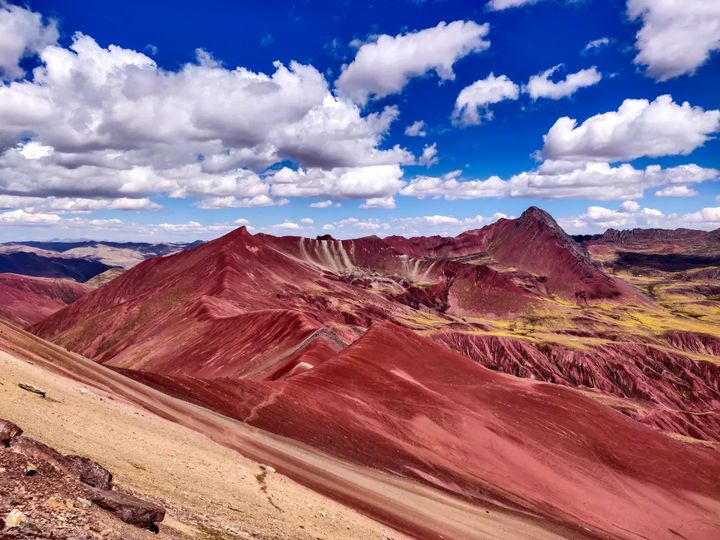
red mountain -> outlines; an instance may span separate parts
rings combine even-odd
[[[320,362],[326,351],[334,352],[362,334],[372,321],[412,319],[418,310],[453,313],[522,311],[534,298],[508,277],[486,266],[449,261],[423,261],[409,258],[375,237],[346,241],[251,235],[243,228],[218,239],[180,254],[145,261],[54,317],[48,318],[35,328],[36,333],[56,340],[77,351],[110,365],[158,371],[162,373],[256,375],[292,369],[307,349]]]
[[[278,381],[268,382],[219,378],[210,381],[121,370],[125,374],[187,400],[194,401],[264,429],[304,442],[344,459],[423,481],[464,497],[522,511],[576,530],[577,536],[670,538],[675,535],[711,539],[716,531],[715,517],[720,508],[720,459],[714,450],[692,447],[654,431],[573,390],[494,373],[463,356],[390,323],[377,323],[359,340],[318,367]]]
[[[500,270],[512,270],[530,274],[539,280],[546,292],[572,299],[604,299],[637,298],[637,294],[623,282],[616,280],[605,274],[592,262],[587,251],[567,234],[547,212],[535,207],[530,207],[517,219],[501,219],[495,223],[477,230],[468,231],[453,238],[438,237],[406,238],[394,236],[386,238],[386,242],[402,252],[415,257],[446,257],[467,260],[475,259],[486,262]]]
[[[0,317],[23,326],[33,324],[43,319],[85,295],[90,289],[84,285],[68,279],[34,277],[4,273],[0,275]]]
[[[619,526],[649,537],[672,536],[682,514],[703,523],[720,502],[717,486],[707,478],[720,468],[717,452],[672,440],[659,430],[710,441],[720,439],[720,420],[715,412],[720,401],[720,369],[715,364],[720,340],[696,332],[642,333],[627,328],[637,309],[646,317],[665,317],[663,310],[624,282],[606,275],[548,214],[532,207],[517,220],[507,220],[451,238],[364,238],[348,240],[251,235],[243,228],[186,252],[148,260],[33,327],[33,332],[170,393],[351,460],[417,479],[473,499],[486,499],[599,535],[624,536]],[[536,320],[538,311],[563,323],[544,343],[543,332],[508,336],[505,324]],[[490,373],[482,365],[527,379]],[[550,380],[554,385],[539,384],[526,379]],[[637,460],[640,450],[653,460]]]

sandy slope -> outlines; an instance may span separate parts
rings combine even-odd
[[[418,483],[347,463],[310,448],[264,432],[155,391],[92,362],[10,326],[0,323],[0,410],[1,414],[27,428],[27,433],[54,446],[60,451],[86,454],[115,472],[119,484],[141,494],[164,500],[169,509],[168,525],[189,533],[197,532],[199,522],[219,532],[228,527],[241,538],[247,533],[263,538],[398,538],[402,536],[292,481],[281,474],[273,473],[258,481],[261,471],[257,463],[228,450],[232,449],[274,467],[300,482],[422,538],[497,538],[520,537],[545,538],[564,536],[563,532],[535,520],[494,507],[468,503]],[[42,400],[19,389],[15,386],[21,381],[43,386],[54,400]],[[200,434],[204,433],[222,445],[216,444]]]

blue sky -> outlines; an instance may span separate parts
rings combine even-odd
[[[67,238],[173,240],[215,237],[240,224],[271,233],[349,237],[370,234],[452,234],[521,213],[530,204],[547,208],[570,232],[583,233],[637,226],[720,228],[718,173],[720,166],[720,59],[720,6],[701,0],[654,2],[647,0],[540,0],[345,2],[90,2],[53,0],[0,5],[0,74],[0,240]]]

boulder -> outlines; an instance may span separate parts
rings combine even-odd
[[[64,456],[52,448],[38,441],[26,436],[18,436],[12,441],[11,445],[14,449],[22,454],[36,463],[44,461],[49,463],[56,468],[63,469],[65,460]]]
[[[13,423],[3,419],[0,419],[0,445],[7,447],[18,437],[23,433],[23,430]]]
[[[143,528],[156,529],[155,523],[161,522],[165,516],[165,508],[160,505],[140,499],[134,496],[111,490],[92,489],[91,493],[90,500],[98,506],[109,511],[124,522]]]
[[[85,457],[73,455],[67,455],[64,459],[65,463],[69,469],[79,474],[81,481],[85,483],[101,490],[109,490],[112,485],[112,474],[106,469],[97,463]]]

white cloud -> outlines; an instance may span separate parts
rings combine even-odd
[[[24,74],[24,70],[18,65],[22,58],[39,52],[48,45],[56,42],[59,36],[55,21],[44,23],[41,15],[19,6],[6,4],[3,1],[0,5],[0,76],[11,80],[21,78]]]
[[[352,238],[365,235],[370,232],[384,236],[391,235],[416,236],[439,235],[447,236],[456,235],[466,230],[478,228],[508,216],[502,213],[496,213],[491,217],[476,215],[463,218],[447,215],[434,215],[394,218],[386,220],[349,218],[322,225],[322,230],[331,231],[339,237],[346,238]]]
[[[6,209],[13,208],[21,209],[32,213],[47,212],[47,211],[63,213],[87,213],[99,210],[116,210],[133,211],[158,209],[162,207],[147,198],[129,198],[123,197],[115,199],[95,199],[64,197],[32,197],[9,195],[0,195],[0,208]]]
[[[407,126],[404,132],[406,136],[417,137],[423,137],[427,136],[427,132],[425,122],[421,120],[418,120]]]
[[[52,147],[43,145],[40,143],[34,141],[30,141],[21,145],[18,152],[25,158],[31,160],[41,159],[52,154],[54,150]]]
[[[694,197],[700,194],[695,190],[690,188],[686,185],[676,185],[672,186],[669,186],[655,192],[655,196],[660,197]]]
[[[511,8],[519,7],[525,5],[534,4],[542,0],[491,0],[487,3],[487,7],[489,10],[496,11],[503,10]]]
[[[441,177],[419,176],[414,178],[400,191],[401,195],[419,198],[432,198],[449,200],[512,197],[555,198],[579,198],[599,200],[628,199],[641,198],[645,190],[673,184],[684,185],[718,179],[720,171],[691,164],[664,169],[656,165],[649,166],[644,169],[637,169],[629,164],[613,166],[605,162],[580,162],[546,161],[537,169],[517,174],[506,180],[496,176],[481,180],[461,180],[457,171]]]
[[[395,199],[391,196],[386,197],[369,198],[359,207],[366,209],[378,208],[387,209],[392,209],[396,207]]]
[[[485,180],[460,180],[454,175],[446,175],[442,177],[419,176],[412,179],[408,185],[400,191],[401,195],[423,199],[428,198],[442,198],[448,200],[489,198],[509,196],[510,183],[496,176],[491,177]]]
[[[250,221],[246,219],[242,218],[240,218],[233,221],[234,224],[242,226],[246,226],[249,225]]]
[[[558,219],[559,224],[570,233],[596,233],[603,232],[609,228],[620,229],[645,228],[658,228],[673,229],[683,227],[710,230],[720,227],[720,207],[703,208],[697,211],[683,214],[679,213],[665,214],[657,209],[642,207],[638,205],[631,210],[623,208],[617,210],[599,206],[589,206],[583,215]]]
[[[414,155],[398,146],[382,149],[382,142],[399,111],[393,106],[365,115],[357,105],[333,96],[324,77],[314,67],[293,62],[287,66],[276,62],[272,74],[256,73],[242,67],[227,69],[205,52],[198,50],[197,61],[172,71],[160,70],[153,59],[141,53],[112,45],[102,48],[90,37],[76,33],[69,48],[49,44],[39,52],[40,65],[29,79],[0,86],[0,194],[89,198],[145,197],[156,193],[174,197],[199,199],[198,205],[205,208],[242,207],[283,203],[271,197],[271,186],[262,173],[268,166],[288,160],[299,163],[303,170],[342,171],[348,176],[365,174],[367,167],[387,166],[400,172],[399,164],[414,162]],[[34,139],[18,144],[30,132]],[[378,195],[364,192],[358,198]]]
[[[573,73],[567,75],[565,79],[555,82],[549,78],[564,66],[559,64],[539,74],[531,76],[527,84],[523,87],[523,91],[528,94],[535,100],[539,98],[559,99],[573,95],[577,90],[597,84],[602,79],[602,75],[598,72],[595,66]]]
[[[578,126],[576,120],[566,117],[559,118],[544,137],[544,147],[542,153],[545,158],[575,160],[623,161],[645,156],[654,157],[669,155],[688,154],[705,143],[720,127],[720,110],[705,110],[685,102],[681,105],[675,103],[670,95],[664,95],[651,102],[644,99],[625,99],[617,111],[613,111],[591,117]]]
[[[333,201],[331,200],[323,200],[325,201],[320,201],[309,204],[310,208],[327,208],[333,205]]]
[[[720,3],[715,0],[627,0],[628,17],[632,20],[641,20],[642,26],[636,35],[636,45],[638,53],[634,60],[636,64],[646,66],[648,75],[661,81],[687,74],[692,74],[707,61],[711,54],[720,50]]]
[[[610,45],[611,41],[608,37],[602,37],[591,41],[587,43],[585,47],[583,48],[582,53],[594,52],[603,47]]]
[[[298,224],[293,222],[287,221],[285,221],[285,222],[271,226],[271,228],[287,230],[296,230],[301,228],[302,227]]]
[[[303,218],[300,220],[302,224],[308,225],[312,225],[314,222],[315,221],[311,218]]]
[[[437,144],[433,143],[432,145],[425,145],[423,148],[423,152],[418,160],[418,164],[424,166],[428,167],[438,163],[439,159],[437,155]]]
[[[29,213],[21,209],[17,209],[9,212],[0,213],[0,223],[20,225],[49,225],[57,223],[61,220],[60,216],[54,214],[38,213]]]
[[[273,198],[265,194],[260,194],[250,197],[243,197],[241,198],[233,196],[213,197],[208,197],[201,200],[197,206],[202,209],[210,210],[214,209],[231,208],[265,207],[270,206],[283,206],[288,204],[289,200],[285,198]]]
[[[710,228],[714,229],[720,227],[720,207],[707,207],[695,212],[687,214],[682,218],[685,223],[691,224],[705,228]]]
[[[454,124],[463,126],[478,125],[484,120],[492,120],[493,114],[488,106],[506,100],[517,100],[520,88],[505,75],[495,77],[492,72],[487,78],[477,81],[463,89],[456,98],[452,119]]]
[[[624,201],[620,206],[621,210],[628,212],[635,212],[639,211],[641,207],[639,203],[635,201],[627,200],[629,201]]]
[[[299,169],[295,170],[285,167],[268,177],[268,181],[272,184],[272,195],[278,197],[308,197],[329,196],[337,198],[370,198],[391,196],[406,184],[401,179],[403,170],[397,165],[381,165],[377,166],[350,168],[338,168],[329,170],[315,169]]]
[[[400,92],[410,79],[434,71],[441,80],[454,80],[453,64],[459,59],[472,53],[486,50],[490,45],[489,41],[484,40],[489,31],[489,24],[480,25],[472,21],[457,20],[450,23],[441,22],[435,27],[394,36],[386,35],[377,36],[373,41],[361,45],[354,60],[344,68],[335,85],[341,95],[361,104],[365,104],[371,97],[378,98]]]

